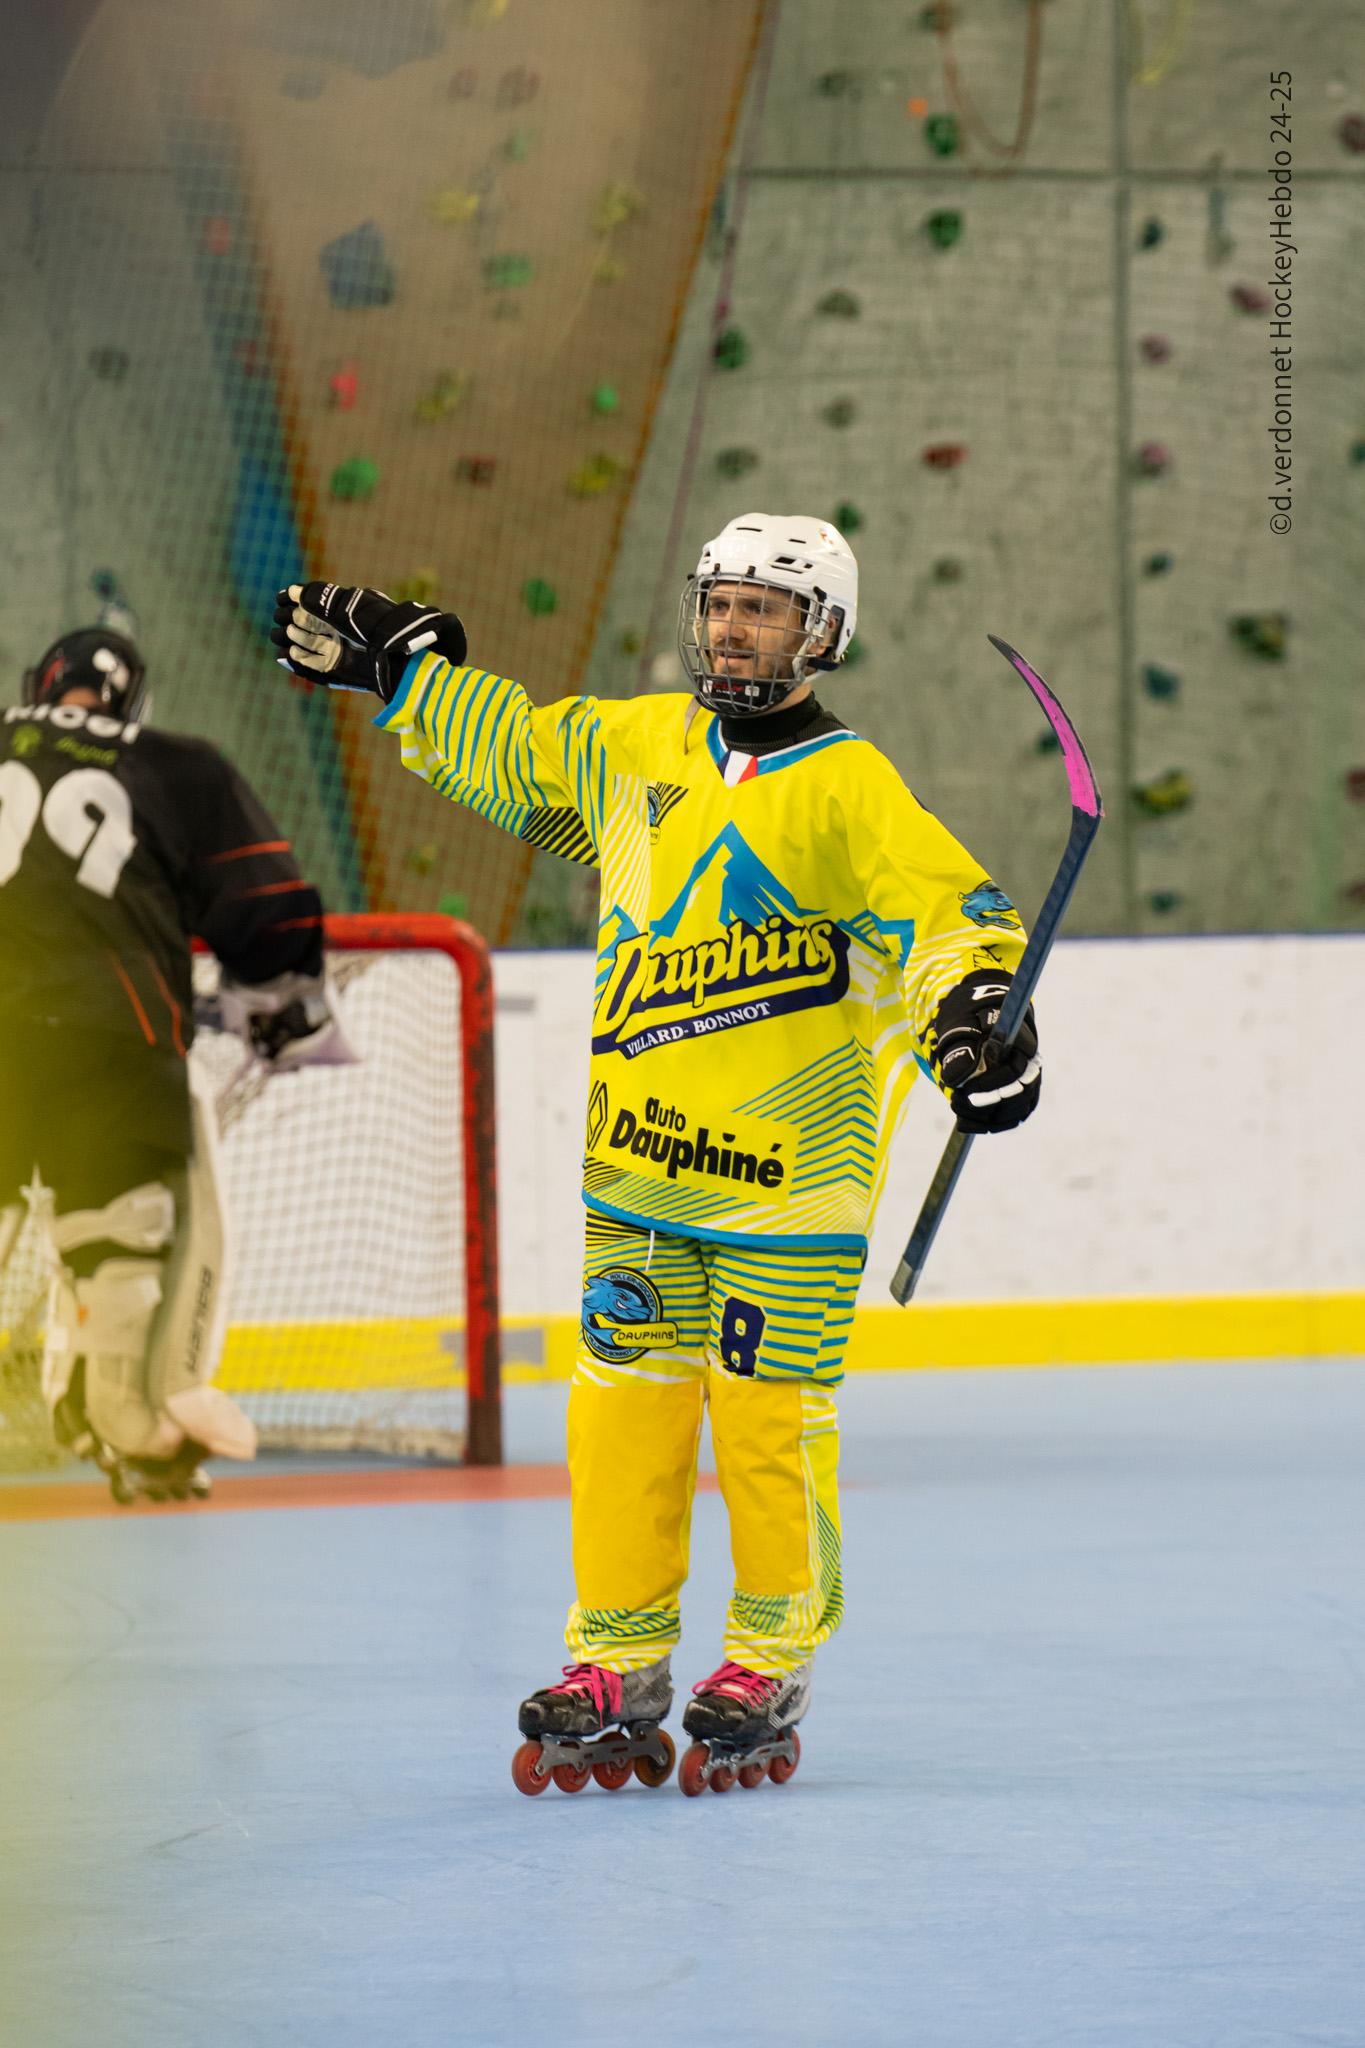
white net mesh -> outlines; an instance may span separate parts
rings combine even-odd
[[[345,1031],[360,1063],[274,1074],[249,1058],[239,1039],[201,1029],[192,1056],[217,1101],[223,1155],[223,1199],[230,1235],[229,1333],[218,1381],[252,1413],[267,1443],[409,1452],[456,1452],[464,1432],[465,1245],[459,984],[453,962],[436,953],[337,951],[328,955]],[[216,962],[196,961],[197,989],[209,993],[217,980]]]

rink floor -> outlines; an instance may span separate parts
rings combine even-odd
[[[923,2048],[1254,2048],[1288,2042],[1359,2048],[1365,2033],[1365,1361],[868,1376],[844,1389],[847,1626],[821,1658],[801,1769],[789,1786],[684,1801],[674,1788],[520,1798],[508,1776],[518,1698],[557,1673],[567,1580],[567,1504],[550,1471],[551,1496],[16,1521],[0,1526],[0,2040],[17,2048],[418,2048],[546,2042],[909,2044]],[[728,1575],[722,1508],[711,1493],[699,1499],[680,1681],[712,1668]],[[540,1464],[558,1459],[563,1388],[509,1395],[511,1456]]]

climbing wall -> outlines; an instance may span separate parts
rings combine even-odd
[[[338,906],[450,908],[504,938],[519,905],[528,857],[423,791],[365,727],[366,706],[286,686],[265,641],[275,586],[307,573],[366,582],[458,607],[477,657],[523,679],[540,700],[576,687],[587,659],[618,539],[755,45],[759,0],[697,0],[684,9],[635,0],[334,0],[110,0],[88,11],[34,157],[3,175],[13,295],[0,317],[23,348],[27,389],[7,442],[32,487],[29,518],[5,515],[40,570],[3,649],[18,668],[63,627],[110,604],[132,613],[155,670],[160,718],[225,740],[287,823]]]
[[[1365,311],[1365,49],[1351,5],[1292,12],[1263,0],[979,0],[929,6],[785,0],[761,56],[618,564],[590,674],[601,690],[677,686],[671,639],[678,586],[708,535],[746,508],[815,510],[841,523],[859,553],[864,586],[855,667],[827,689],[829,700],[889,750],[924,800],[944,816],[1029,908],[1041,898],[1066,829],[1065,784],[1029,701],[985,643],[988,630],[1014,640],[1052,680],[1078,722],[1105,785],[1110,816],[1072,912],[1076,928],[1100,932],[1351,927],[1365,921],[1365,701],[1359,656],[1365,609],[1358,557],[1365,502],[1365,429],[1356,341]],[[1292,391],[1277,395],[1270,334],[1276,255],[1273,168],[1290,117]],[[1292,458],[1288,506],[1274,461],[1281,449]],[[1271,98],[1270,72],[1291,73],[1290,98]]]

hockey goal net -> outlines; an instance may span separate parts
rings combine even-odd
[[[435,915],[334,915],[325,920],[327,958],[354,1064],[271,1073],[233,1037],[201,1027],[191,1057],[216,1102],[229,1247],[229,1328],[218,1380],[253,1415],[265,1446],[455,1457],[482,1464],[501,1461],[491,969],[485,942],[462,921]],[[202,954],[195,964],[197,995],[212,997],[217,963]]]

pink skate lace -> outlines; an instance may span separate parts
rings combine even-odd
[[[552,1693],[564,1693],[577,1696],[589,1695],[600,1717],[606,1720],[620,1715],[622,1696],[622,1675],[592,1664],[578,1664],[563,1667],[563,1682],[546,1690]]]
[[[727,1659],[713,1674],[692,1687],[694,1694],[720,1693],[740,1700],[747,1705],[762,1706],[778,1690],[779,1680],[756,1673]]]

